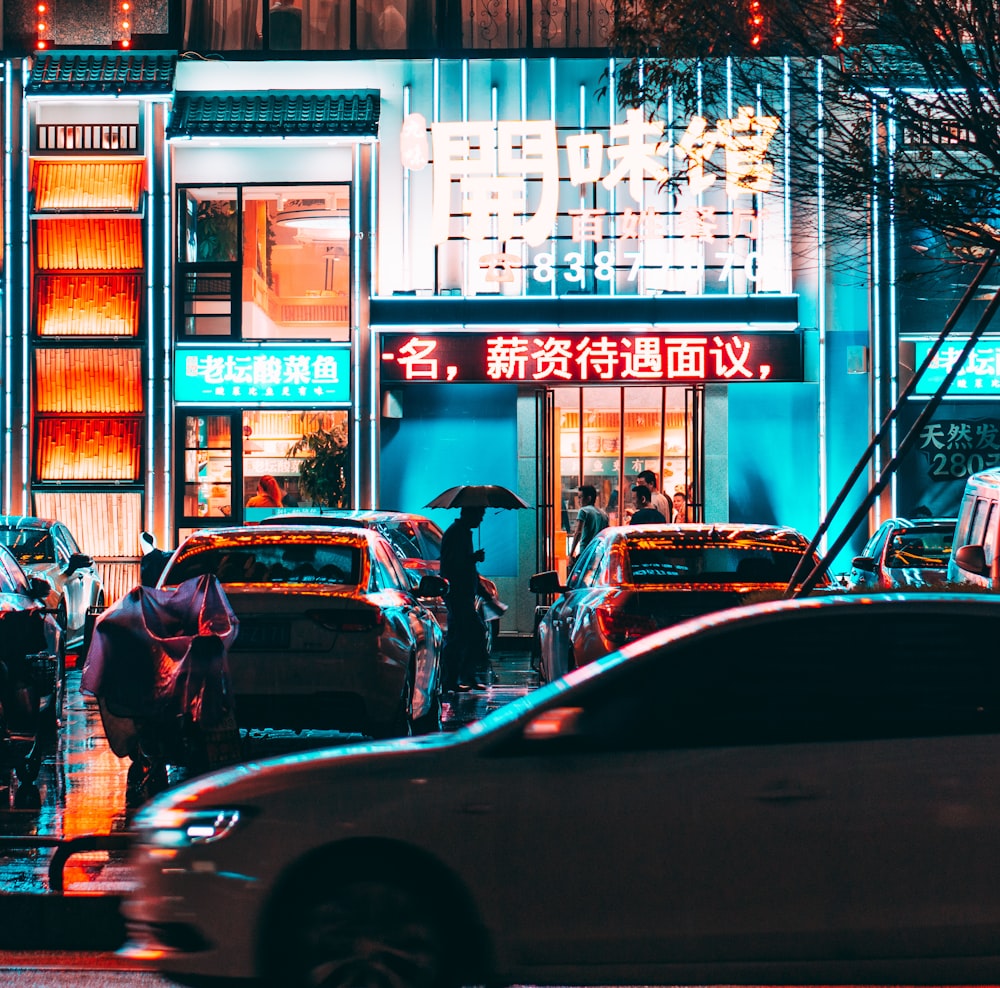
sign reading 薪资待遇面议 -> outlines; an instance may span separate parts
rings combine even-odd
[[[174,362],[174,399],[179,403],[253,405],[307,402],[311,404],[348,404],[351,399],[350,374],[350,348],[304,344],[299,346],[176,348]]]
[[[692,333],[555,333],[510,331],[497,333],[465,332],[458,334],[385,334],[381,336],[381,377],[384,382],[460,382],[465,383],[514,382],[615,384],[669,382],[682,383],[803,382],[802,342],[799,333],[718,332]]]
[[[406,175],[431,168],[431,222],[417,233],[414,246],[438,251],[439,293],[487,294],[644,293],[729,294],[788,290],[782,182],[775,179],[775,163],[781,160],[781,119],[757,114],[753,107],[741,106],[725,119],[694,115],[669,125],[629,108],[622,122],[585,132],[568,133],[553,120],[476,120],[427,122],[419,112],[405,117],[399,142]]]

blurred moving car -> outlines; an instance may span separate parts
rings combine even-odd
[[[50,584],[49,606],[53,608],[64,631],[66,647],[72,649],[83,644],[88,609],[92,607],[104,608],[105,598],[102,578],[92,558],[83,552],[66,525],[59,521],[26,516],[0,515],[0,544],[9,549],[29,576],[39,577]]]
[[[63,630],[47,602],[52,588],[43,578],[28,576],[11,552],[0,545],[0,742],[6,742],[12,734],[45,735],[54,737],[63,699],[65,670],[65,642]],[[19,762],[16,766],[20,779],[25,780],[24,765]],[[29,777],[34,778],[40,764],[40,757]],[[0,762],[4,752],[0,747]]]
[[[218,578],[240,625],[228,658],[239,727],[306,728],[358,731],[380,737],[439,729],[442,631],[423,600],[441,593],[441,577],[408,575],[385,538],[370,529],[345,527],[257,526],[203,530],[189,535],[172,555],[156,585],[164,589],[209,572]]]
[[[1000,790],[995,783],[1000,749],[1000,685],[995,658],[1000,601],[987,595],[922,593],[807,597],[739,607],[658,632],[509,704],[455,734],[319,751],[221,771],[180,786],[143,809],[134,820],[133,888],[124,901],[129,958],[154,958],[157,968],[181,979],[227,975],[285,985],[656,984],[994,984],[1000,891],[993,862],[1000,858]]]
[[[531,593],[560,595],[536,621],[537,650],[542,681],[550,681],[631,641],[688,618],[753,600],[763,594],[776,597],[785,589],[809,541],[795,529],[774,526],[725,524],[615,526],[601,531],[580,555],[563,586],[555,570],[534,575],[530,582]],[[817,586],[825,589],[831,583],[825,575]]]
[[[939,586],[947,582],[947,571],[955,532],[956,518],[911,519],[891,518],[881,524],[865,546],[861,555],[854,557],[847,579],[848,589],[884,590]]]
[[[440,571],[440,551],[443,532],[435,522],[419,514],[390,510],[317,508],[310,511],[298,509],[278,514],[263,520],[261,524],[324,524],[347,525],[371,528],[385,536],[403,565],[420,575],[429,574],[438,575]],[[487,653],[491,653],[499,630],[500,618],[495,616],[495,610],[505,611],[506,607],[500,603],[495,582],[480,575],[483,591],[477,600],[477,606],[486,629]],[[447,632],[447,607],[442,597],[426,601],[433,611],[443,631]]]

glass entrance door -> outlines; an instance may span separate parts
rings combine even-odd
[[[641,386],[629,387],[563,387],[553,390],[551,464],[549,475],[555,530],[553,544],[556,567],[564,571],[580,504],[577,488],[583,484],[593,485],[598,491],[598,504],[608,512],[612,524],[626,524],[634,507],[631,489],[639,472],[650,469],[659,480],[659,489],[670,499],[680,491],[688,500],[687,521],[700,521],[702,508],[700,462],[701,388]]]

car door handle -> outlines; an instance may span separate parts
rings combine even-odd
[[[466,803],[459,807],[459,812],[470,815],[486,815],[492,813],[494,808],[492,804],[482,803]]]
[[[765,789],[754,798],[760,802],[776,804],[812,801],[822,798],[823,794],[820,790],[790,783],[779,783]]]

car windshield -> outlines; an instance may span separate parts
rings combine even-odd
[[[173,585],[207,573],[213,574],[224,584],[245,583],[312,584],[358,586],[361,570],[361,549],[351,544],[312,544],[296,542],[288,544],[276,543],[229,546],[196,546],[187,553],[182,552],[164,576],[164,584]]]
[[[914,528],[899,531],[893,534],[887,548],[886,565],[891,568],[913,568],[946,569],[951,551],[954,534],[953,528],[946,528],[942,530]]]
[[[629,582],[635,584],[692,583],[788,583],[803,552],[780,546],[748,545],[734,546],[682,545],[675,543],[644,540],[630,543],[628,548]]]
[[[44,529],[4,528],[0,530],[0,543],[10,549],[13,555],[23,564],[53,562],[55,558],[52,540],[48,531]]]

